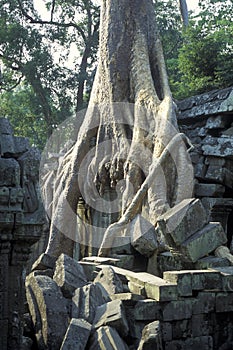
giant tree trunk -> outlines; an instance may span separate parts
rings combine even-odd
[[[86,113],[74,147],[66,154],[57,172],[54,188],[51,212],[51,229],[47,253],[57,256],[62,252],[72,255],[74,239],[84,245],[99,249],[99,255],[107,253],[115,234],[123,234],[128,224],[138,212],[156,225],[157,217],[173,205],[190,196],[190,182],[192,178],[192,169],[187,159],[186,142],[184,135],[178,134],[176,110],[169,87],[162,49],[155,21],[154,8],[152,0],[102,0],[100,35],[100,55],[98,67],[91,95],[89,107]],[[48,191],[48,180],[44,186],[44,192]]]

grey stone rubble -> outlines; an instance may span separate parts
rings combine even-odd
[[[26,279],[27,299],[38,343],[39,349],[69,349],[133,349],[137,350],[148,349],[166,350],[171,349],[199,349],[216,350],[223,346],[229,350],[233,343],[233,335],[231,330],[233,326],[233,266],[228,266],[202,270],[164,271],[162,278],[150,274],[146,272],[135,272],[112,265],[105,265],[96,263],[94,269],[97,276],[96,281],[86,281],[86,285],[76,289],[72,298],[70,293],[64,296],[59,285],[53,279],[43,275],[35,275],[35,270]],[[71,263],[72,259],[63,255],[57,259],[66,264],[66,270],[77,269],[77,265],[82,266],[82,261]],[[106,283],[104,276],[108,276],[109,271],[111,271],[109,294],[105,289]],[[123,292],[115,288],[116,280],[128,288]]]

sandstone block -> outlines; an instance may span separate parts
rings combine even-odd
[[[100,283],[110,295],[113,294],[117,293],[121,293],[124,291],[123,286],[123,285],[120,279],[114,271],[113,267],[107,266],[101,269],[94,281],[96,283]]]
[[[211,222],[202,229],[194,234],[181,244],[181,251],[193,262],[194,262],[215,250],[217,247],[227,242],[227,238],[223,229],[220,223]]]
[[[205,269],[218,267],[222,267],[229,266],[230,264],[229,260],[225,258],[223,258],[212,256],[208,256],[203,258],[202,258],[198,260],[195,264],[195,268],[198,269]]]
[[[173,321],[171,322],[172,328],[172,339],[183,339],[192,336],[191,327],[191,319],[185,319],[183,320]]]
[[[223,293],[216,293],[216,312],[232,312],[233,310],[233,293],[221,292]]]
[[[161,318],[161,307],[159,302],[152,299],[143,299],[145,300],[140,300],[137,302],[133,311],[134,317],[135,320],[139,321],[156,320],[160,320]]]
[[[163,278],[167,281],[171,282],[172,283],[177,284],[177,289],[178,295],[183,296],[192,296],[192,277],[190,273],[181,271],[165,271],[163,274]]]
[[[173,338],[172,330],[172,326],[171,322],[163,322],[161,323],[161,327],[162,337],[163,341],[168,342],[166,341],[171,341]]]
[[[42,270],[46,268],[53,269],[54,269],[56,261],[56,258],[45,253],[44,253],[39,256],[39,257],[34,263],[32,267],[32,271],[37,270]]]
[[[82,319],[78,319],[72,318],[64,338],[61,346],[60,350],[81,350],[85,349],[87,342],[91,332],[91,327],[93,326],[86,321]]]
[[[113,244],[111,250],[111,255],[119,255],[127,254],[131,255],[133,253],[133,249],[131,245],[131,240],[130,236],[116,236],[114,239]]]
[[[211,336],[203,336],[199,337],[196,337],[188,338],[184,340],[174,340],[170,342],[165,343],[165,350],[185,350],[190,349],[197,350],[195,349],[208,350],[213,350],[213,340]]]
[[[222,283],[222,287],[223,291],[228,291],[232,292],[233,290],[233,266],[227,266],[223,267],[216,267],[214,270],[218,271],[221,275]]]
[[[218,184],[209,184],[197,183],[199,184],[195,184],[195,189],[194,189],[196,197],[222,197],[225,192],[225,186]]]
[[[47,276],[35,276],[32,272],[26,279],[26,295],[32,320],[34,326],[39,349],[44,349],[48,348],[56,350],[56,349],[60,349],[61,344],[67,329],[68,325],[67,305],[66,301],[63,297],[60,289],[54,281]]]
[[[0,186],[11,186],[19,187],[20,183],[20,168],[18,163],[15,159],[9,158],[0,158]]]
[[[91,350],[108,350],[113,349],[126,350],[130,349],[128,347],[119,335],[115,328],[111,328],[113,327],[103,326],[105,327],[101,327],[91,336],[90,341],[88,344],[88,349]]]
[[[82,287],[88,283],[82,266],[75,260],[68,256],[62,253],[58,259],[57,258],[55,270],[53,278],[56,283],[60,286],[64,296],[67,297],[72,297],[76,288]]]
[[[170,234],[175,243],[179,245],[199,230],[206,224],[207,220],[207,216],[206,211],[203,206],[200,200],[196,199],[186,199],[174,207],[169,210],[162,216],[158,219],[158,223],[165,236]]]
[[[161,330],[160,323],[159,321],[155,321],[145,326],[142,333],[142,337],[138,347],[137,350],[161,350],[162,348],[162,343]]]
[[[103,326],[109,326],[114,328],[118,331],[120,335],[125,336],[128,334],[129,329],[125,313],[125,310],[123,304],[121,300],[114,300],[97,307],[93,324],[96,329]]]
[[[75,290],[75,293],[72,299],[72,318],[80,318],[92,323],[95,315],[96,308],[101,305],[111,300],[110,299],[105,289],[100,286],[102,285],[98,284],[90,284],[83,287]]]
[[[163,320],[164,321],[182,320],[191,318],[192,314],[192,310],[194,299],[190,298],[187,298],[187,299],[172,301],[168,303],[162,308]]]
[[[211,329],[211,325],[209,320],[209,316],[206,314],[196,314],[198,315],[193,315],[191,321],[192,336],[195,337],[206,336],[210,335],[213,331],[213,329]]]
[[[216,295],[214,292],[202,291],[201,293],[200,291],[194,301],[193,306],[193,314],[206,314],[214,311],[215,309],[215,301]]]
[[[216,138],[218,137],[207,136],[209,137],[206,137],[203,143],[202,149],[205,155],[215,156],[220,157],[232,158],[233,156],[233,139],[230,137],[222,137]]]
[[[152,224],[140,215],[138,215],[131,221],[129,232],[130,230],[131,242],[132,246],[141,254],[148,257],[152,255],[154,251],[158,248],[158,244],[156,235],[155,228]]]

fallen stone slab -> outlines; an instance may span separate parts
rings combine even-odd
[[[122,293],[124,290],[122,282],[115,272],[114,269],[114,267],[108,266],[103,266],[102,264],[103,267],[96,277],[94,281],[96,283],[100,283],[108,293],[109,294]]]
[[[221,267],[230,266],[230,263],[228,259],[227,258],[223,258],[214,256],[209,256],[202,258],[198,260],[195,264],[195,268],[200,270],[201,269],[206,269],[210,268]]]
[[[123,304],[121,300],[114,300],[97,307],[94,320],[93,323],[94,328],[98,328],[103,326],[107,326],[115,328],[119,333],[119,334],[123,336],[127,336],[129,329],[125,313],[125,310]]]
[[[227,242],[227,238],[225,233],[220,223],[215,222],[211,222],[199,231],[195,233],[185,241],[181,245],[181,252],[187,256],[192,262],[196,262],[199,259],[214,251],[218,247]]]
[[[48,349],[52,349],[59,350],[68,326],[68,319],[67,304],[57,284],[48,276],[36,276],[32,273],[26,277],[26,295],[29,308],[36,335],[39,350]]]
[[[151,323],[147,325],[146,325],[142,332],[142,337],[138,347],[137,350],[163,350],[162,340],[161,333],[160,323],[159,321],[155,321]]]
[[[72,318],[80,318],[92,323],[95,315],[96,308],[101,305],[111,300],[108,294],[104,288],[98,283],[94,284],[93,283],[80,288],[76,289],[74,295],[72,299]]]
[[[60,350],[81,350],[85,349],[87,343],[90,335],[92,326],[85,320],[72,318],[64,338],[61,346]]]
[[[127,350],[129,349],[125,342],[122,339],[118,333],[114,328],[107,326],[106,326],[98,328],[95,333],[91,336],[90,340],[88,343],[88,349],[91,350],[112,350],[110,349],[119,350]]]
[[[130,232],[132,246],[141,254],[147,257],[151,256],[158,247],[158,245],[155,228],[150,222],[140,215],[138,214],[132,221],[130,224],[129,232]]]
[[[170,235],[175,243],[179,245],[191,236],[196,232],[200,230],[207,222],[207,214],[205,209],[199,199],[185,199],[180,203],[169,210],[163,215],[158,219],[158,224],[160,228],[165,236]]]
[[[110,251],[111,256],[114,255],[122,255],[126,254],[131,255],[133,252],[133,248],[131,244],[131,240],[130,236],[116,236],[114,239],[111,249],[111,253]]]
[[[64,296],[70,298],[73,296],[75,289],[82,287],[88,283],[87,278],[84,272],[83,268],[79,262],[64,254],[61,254],[59,258],[57,259],[56,264],[55,270],[53,278],[56,283],[60,286]]]
[[[37,270],[44,270],[49,268],[50,269],[54,269],[56,262],[56,258],[46,253],[42,253],[37,260],[33,263],[32,267],[32,271]]]
[[[177,285],[166,281],[158,277],[145,272],[135,272],[128,270],[112,266],[113,271],[119,276],[124,283],[128,282],[129,290],[131,285],[138,286],[145,289],[145,297],[160,301],[165,301],[176,300],[178,296],[177,293]],[[107,267],[103,265],[96,266],[100,270],[101,270]],[[135,293],[134,290],[130,290],[130,292]]]

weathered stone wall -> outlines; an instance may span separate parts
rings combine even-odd
[[[22,316],[25,311],[25,297],[24,280],[26,276],[26,267],[30,251],[30,247],[40,238],[44,221],[44,214],[42,205],[39,194],[38,181],[38,177],[40,156],[39,151],[30,147],[27,138],[14,136],[13,131],[8,120],[4,118],[0,118],[0,331],[1,335],[0,340],[0,350],[13,349],[20,349],[20,341],[22,333]]]
[[[179,120],[180,128],[192,141],[194,148],[190,155],[194,166],[196,182],[195,189],[195,197],[201,198],[204,205],[211,209],[211,215],[212,221],[220,221],[228,236],[228,245],[233,253],[233,245],[232,241],[233,231],[233,87],[222,90],[214,91],[186,99],[178,103],[179,111],[180,109]]]

